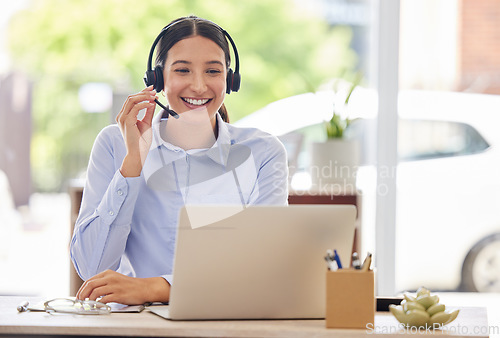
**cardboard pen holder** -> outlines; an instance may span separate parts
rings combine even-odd
[[[375,310],[376,306],[374,282],[374,274],[373,270],[365,271],[350,269],[340,269],[336,271],[327,271],[326,276],[326,328],[353,328],[366,329],[369,323],[374,323]]]

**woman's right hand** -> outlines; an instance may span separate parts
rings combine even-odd
[[[129,95],[116,118],[126,145],[127,153],[122,163],[120,171],[124,177],[139,177],[142,170],[142,166],[145,160],[152,142],[152,121],[156,105],[155,100],[157,97],[152,85],[135,94]],[[146,109],[144,117],[139,121],[138,114],[142,109]]]
[[[143,304],[147,302],[168,302],[170,293],[170,284],[164,278],[160,277],[140,278],[127,276],[111,270],[107,270],[92,277],[84,282],[77,293],[76,298],[82,300],[88,299],[93,300],[98,300],[104,303],[115,302],[123,304],[132,305]]]

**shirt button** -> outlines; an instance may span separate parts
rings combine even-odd
[[[122,190],[118,190],[117,193],[120,197],[121,196],[123,195],[123,191]]]
[[[113,217],[114,213],[113,211],[109,211],[108,213],[111,217],[112,215]]]

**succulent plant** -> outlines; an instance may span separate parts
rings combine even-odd
[[[406,326],[415,327],[427,327],[438,328],[451,322],[457,318],[459,310],[450,311],[446,311],[446,305],[439,303],[439,297],[436,295],[432,295],[428,289],[422,287],[417,290],[416,296],[406,293],[400,305],[390,305],[389,309],[399,322]]]

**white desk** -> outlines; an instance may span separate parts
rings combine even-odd
[[[326,329],[324,320],[261,320],[215,321],[172,321],[166,320],[145,310],[141,313],[115,313],[108,315],[88,316],[65,314],[50,314],[42,312],[32,312],[18,313],[16,309],[18,304],[27,299],[32,304],[39,303],[43,299],[30,297],[5,297],[0,297],[0,337],[46,337],[55,335],[153,337],[185,336],[250,337],[324,337],[328,336],[343,337],[357,337],[368,336],[375,333],[381,336],[399,337],[405,335],[412,336],[416,333],[402,330],[395,319],[389,312],[377,313],[374,326],[364,330]],[[462,308],[457,320],[447,326],[447,330],[426,333],[447,337],[487,337],[488,323],[485,308]]]

